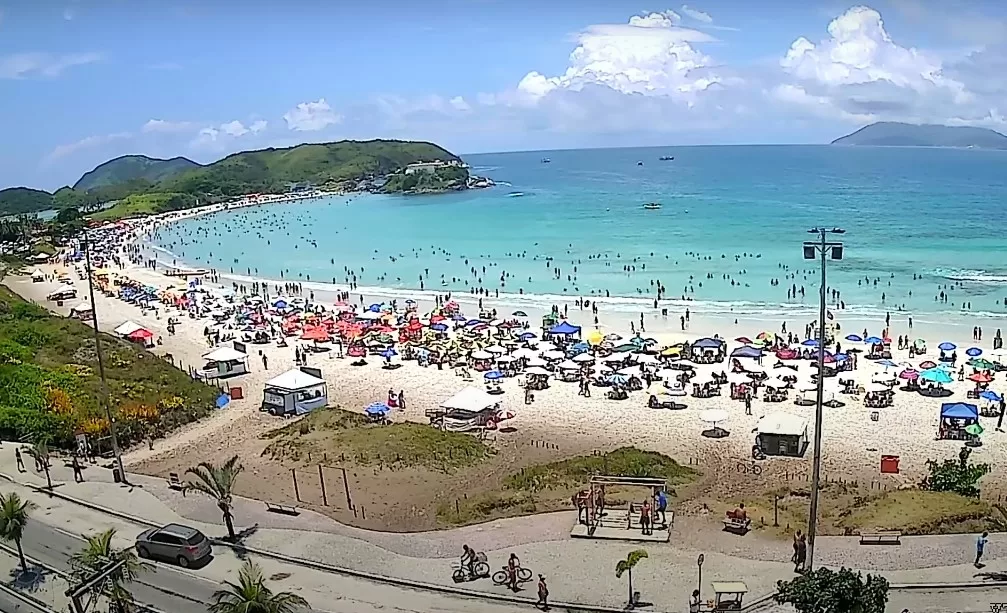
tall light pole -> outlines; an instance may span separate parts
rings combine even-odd
[[[89,240],[86,228],[81,236],[84,249],[86,274],[92,310],[92,324],[94,337],[96,345],[96,353],[100,379],[102,383],[104,406],[106,415],[109,425],[112,447],[120,477],[124,483],[128,482],[122,461],[121,452],[117,439],[115,422],[112,415],[110,390],[106,378],[104,367],[103,355],[100,343],[100,337],[92,274]]]
[[[805,570],[812,571],[814,555],[814,546],[817,524],[821,459],[821,448],[824,388],[824,357],[826,338],[825,328],[827,292],[826,277],[826,262],[829,257],[834,260],[841,260],[843,256],[843,246],[841,242],[827,240],[829,234],[844,234],[845,230],[838,228],[829,229],[815,227],[807,232],[818,235],[818,240],[804,242],[803,247],[804,259],[811,260],[820,258],[821,267],[820,308],[818,324],[818,371],[816,391],[816,406],[812,480],[808,530],[807,532],[808,544]]]

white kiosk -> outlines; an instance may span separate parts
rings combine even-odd
[[[292,369],[270,380],[265,383],[262,410],[278,416],[295,415],[301,415],[319,408],[327,407],[327,387],[319,369],[303,367],[299,369]]]
[[[236,347],[219,347],[201,357],[207,362],[203,369],[204,375],[211,378],[226,378],[249,373],[248,362],[248,355]]]

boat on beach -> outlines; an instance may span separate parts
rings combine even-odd
[[[655,202],[650,202],[643,205],[643,208],[647,210],[657,210],[662,208],[662,204]]]

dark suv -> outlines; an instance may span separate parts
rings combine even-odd
[[[140,558],[155,558],[174,562],[183,567],[189,567],[209,557],[212,553],[211,544],[204,534],[193,528],[177,524],[170,524],[161,528],[149,529],[137,536],[135,547],[137,554]]]

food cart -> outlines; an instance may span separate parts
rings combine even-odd
[[[713,600],[708,603],[709,607],[704,610],[717,612],[722,611],[740,611],[743,607],[742,603],[744,596],[748,591],[747,585],[743,582],[737,581],[732,582],[712,582],[711,585],[715,596]]]

